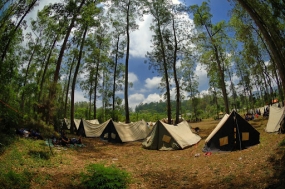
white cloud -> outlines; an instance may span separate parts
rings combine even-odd
[[[179,0],[172,0],[173,4],[178,4],[183,3]]]
[[[149,28],[152,21],[152,16],[150,15],[144,15],[143,17],[143,21],[138,21],[137,24],[139,25],[139,29],[131,33],[130,46],[131,44],[130,50],[130,54],[135,57],[145,57],[147,51],[151,51],[151,43],[150,43],[152,36],[152,32]]]
[[[129,82],[130,82],[134,83],[138,81],[138,78],[135,73],[130,72],[129,74],[128,72],[128,78]]]
[[[198,63],[196,68],[195,73],[199,78],[198,79],[199,85],[198,89],[199,91],[202,90],[200,91],[204,90],[208,90],[204,88],[206,87],[204,86],[208,86],[209,80],[207,77],[207,73],[204,67],[199,63]]]
[[[200,94],[203,96],[204,95],[208,95],[209,93],[209,91],[207,90],[203,90],[199,92],[201,93]]]
[[[145,98],[143,94],[135,93],[136,94],[129,95],[128,102],[129,102],[129,106],[134,110],[137,105],[144,101]],[[123,103],[124,105],[124,100]]]
[[[149,94],[146,99],[144,99],[143,103],[160,102],[158,101],[162,100],[164,99],[159,95],[160,94],[154,93],[152,94]]]
[[[134,110],[135,110],[135,107],[141,103],[145,103],[158,102],[163,99],[160,95],[156,93],[150,94],[149,94],[146,99],[145,96],[142,94],[136,93],[128,96],[130,97],[128,98],[129,102],[129,106]]]
[[[146,84],[145,85],[146,88],[149,89],[157,89],[159,86],[161,81],[161,77],[154,77],[151,79],[152,78],[147,78],[145,81]]]

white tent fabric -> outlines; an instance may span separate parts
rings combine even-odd
[[[256,109],[260,110],[261,115],[263,115],[265,107],[264,105],[263,107],[260,107]]]
[[[81,120],[82,119],[74,119],[74,123],[77,130],[78,130]]]
[[[82,122],[84,129],[86,137],[100,137],[100,135],[101,135],[103,131],[106,127],[110,120],[107,121],[101,124],[95,124],[87,120],[82,119]]]
[[[187,121],[183,121],[176,126],[175,126],[164,123],[163,124],[166,129],[172,136],[176,141],[182,149],[193,145],[197,143],[201,140],[201,138],[200,136],[193,133],[192,132]]]
[[[99,119],[95,119],[91,120],[85,120],[93,124],[100,124],[98,120]]]
[[[64,121],[67,129],[69,130],[71,125],[70,119],[68,119],[64,118]],[[77,130],[79,127],[79,125],[81,121],[81,119],[74,119],[74,123]]]
[[[100,137],[103,132],[105,136],[109,135],[107,133],[111,132],[115,129],[119,136],[122,142],[129,142],[144,139],[149,134],[150,130],[147,124],[144,120],[127,124],[123,123],[119,123],[115,122],[110,119],[105,122],[101,124],[94,124],[87,120],[82,119],[81,123],[80,130],[83,129],[86,137]],[[115,133],[111,133],[111,135],[114,134]]]
[[[140,140],[146,138],[150,131],[149,127],[148,127],[146,122],[143,120],[135,122],[133,122],[128,124],[120,123],[113,122],[116,130],[117,131],[119,136],[123,143],[124,142],[128,142]]]
[[[217,131],[221,130],[220,129],[224,124],[228,118],[229,116],[229,114],[225,114],[218,124],[207,138],[206,137],[205,143],[207,143],[217,132]]]
[[[64,121],[64,123],[66,127],[65,129],[68,128],[66,129],[70,129],[70,120],[65,118],[63,119]]]
[[[284,117],[284,112],[285,114],[284,110],[285,110],[283,106],[283,108],[279,108],[275,106],[270,106],[269,112],[269,116],[266,128],[265,129],[266,132],[277,132],[279,130],[280,126],[280,124],[282,120]]]

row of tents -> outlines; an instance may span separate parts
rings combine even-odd
[[[198,143],[201,139],[200,136],[192,132],[190,127],[188,123],[184,121],[175,126],[173,125],[167,124],[161,121],[157,121],[151,129],[148,123],[143,120],[127,124],[113,121],[114,120],[110,119],[105,122],[101,124],[98,122],[88,120],[80,119],[82,120],[75,119],[74,122],[76,134],[86,137],[98,137],[102,139],[111,142],[129,142],[143,140],[143,147],[148,149],[159,150],[174,150],[183,149],[191,146]],[[70,129],[70,122],[68,119],[64,119],[63,125],[63,129]]]
[[[141,140],[143,148],[153,150],[173,150],[184,149],[192,146],[196,144],[201,140],[200,136],[192,132],[191,127],[185,120],[176,125],[171,125],[158,120],[151,129],[145,120],[143,120],[127,124],[113,121],[112,118],[101,124],[96,120],[75,119],[74,122],[75,127],[74,129],[78,135],[86,137],[97,137],[110,142],[129,142]],[[235,111],[232,111],[231,114],[225,114],[218,124],[206,139],[203,151],[224,151],[241,150],[260,143],[260,134],[254,127]],[[279,129],[280,122],[284,117],[284,108],[272,107],[271,105],[268,123],[266,129],[267,132],[274,132]],[[63,129],[70,129],[70,121],[65,118]]]

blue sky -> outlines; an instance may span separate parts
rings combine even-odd
[[[143,23],[139,23],[140,27],[138,31],[133,32],[131,35],[131,54],[129,68],[129,72],[132,73],[133,80],[134,86],[129,91],[129,101],[130,107],[134,108],[138,104],[143,103],[156,102],[161,99],[161,92],[157,89],[159,85],[160,81],[160,77],[158,77],[154,70],[148,70],[148,64],[144,64],[146,50],[149,50],[151,35],[148,26],[150,19],[146,17]],[[209,4],[211,8],[211,12],[213,17],[212,21],[215,23],[224,20],[228,21],[229,17],[230,3],[226,0],[212,0]],[[199,77],[199,91],[202,92],[208,90],[208,80],[206,75],[206,71],[199,65],[198,65],[195,72]],[[185,0],[186,4],[189,5],[196,4],[200,5],[204,1],[198,0]],[[174,94],[174,89],[172,93]],[[176,95],[171,95],[174,97]]]
[[[148,70],[148,64],[143,63],[146,59],[145,56],[146,52],[151,50],[150,45],[151,47],[151,33],[149,29],[149,26],[151,22],[151,16],[145,16],[143,22],[138,22],[139,26],[138,30],[131,33],[131,43],[129,65],[129,81],[133,83],[133,87],[129,89],[129,103],[130,107],[134,109],[137,104],[144,103],[156,102],[162,99],[160,90],[156,89],[160,86],[159,85],[161,77],[157,75],[154,70]],[[215,23],[220,21],[229,19],[228,12],[230,9],[230,3],[226,0],[211,0],[209,4],[211,8],[211,13],[213,16],[212,21]],[[199,91],[202,92],[208,90],[208,80],[206,76],[206,71],[198,64],[195,72],[199,77]],[[45,5],[51,3],[60,2],[60,0],[46,0],[40,3],[39,7],[34,10],[29,16],[31,18],[35,18],[37,10],[42,8]],[[75,96],[75,101],[87,101],[83,93],[80,89],[77,89]],[[200,6],[203,1],[201,0],[184,0],[187,5],[199,4]],[[123,98],[123,90],[117,94]],[[102,103],[99,99],[97,103],[99,107]],[[180,0],[173,0],[174,3],[178,3]],[[124,63],[124,60],[120,61]],[[171,92],[174,94],[174,90]],[[171,95],[174,97],[175,95]]]

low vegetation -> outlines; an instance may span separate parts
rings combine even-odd
[[[271,133],[266,133],[264,129],[268,120],[261,118],[249,122],[260,132],[260,144],[241,151],[224,152],[214,153],[209,156],[205,156],[202,151],[204,141],[218,122],[217,120],[206,120],[196,123],[191,123],[192,128],[199,127],[202,140],[198,144],[184,150],[172,151],[160,151],[143,149],[140,142],[135,142],[120,144],[108,143],[96,138],[83,138],[84,147],[75,147],[71,148],[53,147],[51,151],[45,141],[15,137],[11,138],[12,142],[5,144],[5,149],[0,158],[0,188],[91,188],[94,186],[105,188],[194,188],[284,188],[285,184],[285,150],[284,146],[285,142],[285,137],[283,134]]]

